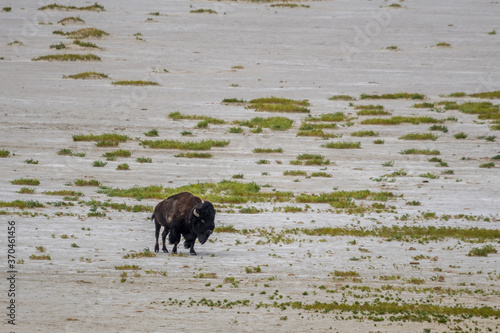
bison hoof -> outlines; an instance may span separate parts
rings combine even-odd
[[[159,251],[159,247],[157,244],[154,249],[154,252],[158,253]]]
[[[163,254],[164,253],[168,253],[168,251],[165,247],[165,249],[162,249]]]
[[[195,256],[198,254],[194,251],[190,252],[191,255]]]

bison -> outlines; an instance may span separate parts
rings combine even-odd
[[[167,234],[169,234],[169,243],[174,245],[172,252],[177,254],[177,245],[180,243],[181,235],[185,238],[184,247],[190,250],[191,255],[196,255],[194,245],[197,238],[201,244],[205,243],[213,232],[215,225],[214,221],[215,217],[215,210],[212,204],[208,201],[203,201],[199,198],[188,192],[183,192],[171,196],[157,204],[153,213],[151,219],[155,221],[155,235],[156,239],[155,252],[159,252],[159,245],[158,240],[161,227],[163,226],[162,240],[163,244],[162,251],[168,253],[165,242]]]

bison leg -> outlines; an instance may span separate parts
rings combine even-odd
[[[169,238],[169,242],[170,244],[174,244],[172,251],[175,255],[177,252],[177,246],[179,243],[181,238],[181,234],[174,228],[173,227],[170,231]]]
[[[162,241],[163,245],[162,250],[164,253],[168,253],[168,249],[167,251],[165,240],[167,235],[169,231],[169,229],[165,227],[164,228],[162,235]]]
[[[194,252],[194,247],[196,240],[196,236],[194,236],[194,239],[188,235],[185,235],[184,239],[185,238],[184,246],[187,250],[189,247],[190,251],[190,254],[193,255],[197,255],[195,251]]]
[[[155,221],[155,233],[156,241],[154,250],[155,252],[159,252],[159,244],[158,242],[161,226],[162,225]]]

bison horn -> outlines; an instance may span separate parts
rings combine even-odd
[[[196,209],[193,210],[193,214],[195,217],[199,217],[199,214],[196,210]]]

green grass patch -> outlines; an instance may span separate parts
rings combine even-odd
[[[284,177],[285,176],[307,176],[307,172],[306,171],[298,170],[287,170],[283,172]]]
[[[454,134],[455,139],[465,139],[469,136],[467,134],[463,132],[459,132],[459,133]]]
[[[315,117],[309,115],[305,120],[305,121],[312,122],[338,122],[347,121],[348,117],[342,112],[335,112],[337,113],[333,113],[323,114],[319,116]]]
[[[340,136],[335,134],[330,133],[326,133],[321,129],[310,129],[308,130],[300,130],[297,132],[297,136],[313,136],[325,138],[335,138]]]
[[[37,58],[33,58],[32,61],[101,61],[101,58],[93,54],[54,54],[56,55],[51,55],[41,56]]]
[[[267,192],[260,192],[261,187],[254,182],[246,183],[225,180],[218,183],[202,183],[190,184],[174,188],[166,188],[162,186],[154,185],[143,187],[134,187],[126,189],[118,189],[106,188],[99,190],[99,193],[103,193],[110,196],[125,197],[132,197],[138,199],[147,199],[151,198],[158,199],[163,199],[177,193],[187,191],[212,202],[240,204],[250,202],[261,202],[274,201],[278,202],[289,201],[294,195],[290,192],[283,192],[277,191],[269,193]]]
[[[318,123],[314,123],[302,122],[301,126],[299,128],[300,131],[305,131],[321,129],[337,129],[338,127],[339,126],[335,123],[323,123],[325,122]]]
[[[55,3],[51,4],[38,8],[38,10],[49,10],[68,11],[95,11],[99,12],[101,11],[105,11],[105,8],[101,5],[100,5],[96,2],[92,5],[80,7],[72,6],[60,5]]]
[[[227,99],[223,99],[222,103],[233,104],[244,104],[249,102],[247,101],[242,99],[232,98],[225,98]]]
[[[446,133],[448,132],[448,128],[446,126],[438,125],[434,125],[428,128],[430,129],[428,130],[433,131],[442,131],[440,132]]]
[[[440,42],[435,45],[435,46],[439,47],[443,47],[446,48],[451,47],[451,44],[450,44],[446,42]]]
[[[385,94],[379,95],[374,95],[362,94],[360,95],[360,99],[409,99],[420,100],[425,98],[425,95],[416,93],[410,93],[402,92],[400,93]]]
[[[495,163],[493,162],[489,162],[481,164],[478,166],[481,168],[493,168],[495,167]]]
[[[92,165],[94,166],[92,167],[103,167],[107,165],[107,162],[103,161],[94,161]]]
[[[104,133],[99,135],[89,134],[85,134],[73,135],[73,141],[77,142],[82,141],[97,141],[95,142],[104,141],[108,141],[120,143],[126,142],[129,138],[130,139],[127,135],[123,135],[114,133]]]
[[[316,177],[331,178],[332,176],[332,175],[325,172],[313,172],[312,174],[311,172],[311,177]]]
[[[77,23],[85,23],[85,22],[81,17],[77,16],[78,17],[70,16],[72,17],[68,17],[64,18],[57,22],[58,23],[63,25]]]
[[[297,156],[296,160],[289,161],[291,165],[330,165],[330,160],[319,154],[302,154]]]
[[[336,149],[360,149],[361,147],[361,143],[359,142],[348,142],[344,141],[342,142],[331,142],[324,145],[322,145],[322,147]]]
[[[283,151],[283,149],[281,148],[274,148],[276,149],[268,148],[255,148],[254,150],[253,148],[253,153],[282,153]]]
[[[438,179],[439,177],[439,175],[432,173],[428,172],[426,173],[420,174],[419,177],[421,177],[431,179]]]
[[[423,149],[411,148],[412,149],[408,149],[401,152],[401,154],[406,155],[440,155],[440,151],[436,150]]]
[[[496,248],[492,245],[488,244],[489,245],[485,245],[479,248],[477,247],[472,248],[467,255],[468,256],[483,256],[485,257],[492,253],[496,253],[498,252]]]
[[[351,101],[355,100],[357,99],[353,97],[348,95],[334,95],[329,98],[329,100],[334,100]]]
[[[32,186],[36,186],[40,185],[40,181],[38,179],[30,178],[20,178],[11,181],[11,184],[16,185],[23,185]]]
[[[424,102],[422,103],[418,103],[413,105],[412,107],[415,108],[434,108],[435,106],[435,104],[434,103]]]
[[[392,114],[388,111],[382,110],[378,110],[372,109],[374,110],[362,110],[357,112],[357,115],[360,116],[379,116],[390,115]]]
[[[85,187],[93,186],[97,187],[102,185],[101,184],[99,181],[93,179],[89,180],[82,179],[78,179],[74,181],[74,185],[76,186],[80,186]]]
[[[379,133],[377,132],[375,132],[371,130],[367,131],[359,131],[353,132],[352,131],[351,136],[356,137],[366,137],[364,136],[375,137],[379,135]]]
[[[4,208],[9,207],[11,208],[26,209],[41,208],[46,207],[43,204],[37,201],[29,200],[13,200],[15,201],[8,202],[4,201],[0,201],[0,208]]]
[[[146,157],[140,157],[136,159],[137,162],[142,163],[152,163],[152,158]]]
[[[268,128],[274,131],[282,131],[287,130],[291,128],[293,124],[293,120],[283,117],[272,117],[264,118],[260,117],[256,117],[248,121],[242,121],[238,122],[238,126],[244,126],[252,128]]]
[[[117,170],[129,170],[130,168],[128,164],[126,163],[122,163],[124,164],[119,164],[116,169]]]
[[[0,149],[0,158],[6,158],[10,156],[10,152],[9,151],[4,149]]]
[[[106,79],[110,77],[107,74],[94,72],[92,71],[87,71],[89,72],[84,72],[76,74],[68,75],[63,76],[63,78],[80,79]]]
[[[1,11],[4,12],[11,12],[12,8],[10,7],[3,7]]]
[[[494,91],[478,93],[471,94],[468,96],[473,97],[487,99],[500,99],[500,90],[496,90],[498,91]]]
[[[110,35],[106,32],[102,30],[95,28],[89,27],[91,28],[84,28],[77,30],[68,32],[64,32],[60,30],[53,31],[53,35],[54,34],[65,36],[71,38],[77,39],[94,38],[99,38]]]
[[[61,42],[57,44],[52,44],[50,45],[50,49],[57,49],[55,50],[65,49],[66,47],[67,46],[63,43]]]
[[[366,119],[360,122],[360,124],[365,125],[398,125],[404,123],[410,123],[416,125],[423,123],[441,123],[445,120],[440,120],[430,117],[412,117],[394,116],[390,118],[374,118]]]
[[[74,153],[71,149],[63,148],[65,149],[60,149],[57,154],[61,156],[72,156],[85,157],[86,153]]]
[[[119,266],[115,266],[115,270],[140,270],[141,268],[140,266],[134,265],[121,265]]]
[[[44,191],[43,194],[48,195],[62,196],[75,197],[79,197],[85,195],[81,192],[80,192],[69,190],[57,190],[55,191]]]
[[[33,164],[35,165],[39,163],[39,162],[38,160],[28,159],[24,161],[25,163],[29,164]]]
[[[202,13],[211,14],[217,14],[217,12],[211,9],[199,9],[195,10],[191,10],[190,13],[199,13],[204,14]]]
[[[431,133],[410,133],[399,137],[400,140],[430,140],[434,141],[437,140],[438,137],[435,135]]]
[[[226,121],[216,118],[206,116],[192,115],[184,115],[177,111],[169,114],[168,117],[174,120],[174,121],[186,119],[193,120],[200,120],[205,121],[208,125],[208,123],[215,124],[226,124]]]
[[[77,45],[81,47],[88,48],[96,48],[98,49],[101,48],[94,43],[88,42],[84,42],[79,40],[75,40],[74,39],[73,44]]]
[[[17,193],[24,194],[33,194],[37,191],[36,190],[35,188],[23,187],[18,191],[17,192]]]
[[[244,132],[244,130],[240,127],[232,127],[229,129],[229,133],[235,134],[239,134]]]
[[[159,136],[158,130],[157,129],[153,129],[143,134],[146,136],[149,137],[155,137]]]
[[[311,111],[306,107],[310,105],[307,100],[295,100],[270,96],[272,97],[254,99],[249,101],[250,104],[247,107],[259,112],[274,112],[297,113],[308,113]]]
[[[186,158],[199,158],[208,159],[213,157],[213,155],[209,153],[208,153],[188,152],[186,153],[182,153],[175,155],[175,157]]]
[[[121,80],[119,81],[114,81],[113,80],[112,85],[125,86],[159,86],[159,83],[151,81],[137,80]]]
[[[118,157],[129,157],[133,154],[128,150],[124,150],[120,149],[112,152],[108,152],[103,154],[102,157],[106,157],[109,160],[114,160]]]
[[[230,140],[215,140],[209,139],[197,142],[189,141],[183,142],[176,140],[146,140],[140,142],[142,146],[157,149],[169,149],[192,150],[208,150],[214,147],[224,147],[230,144]]]

